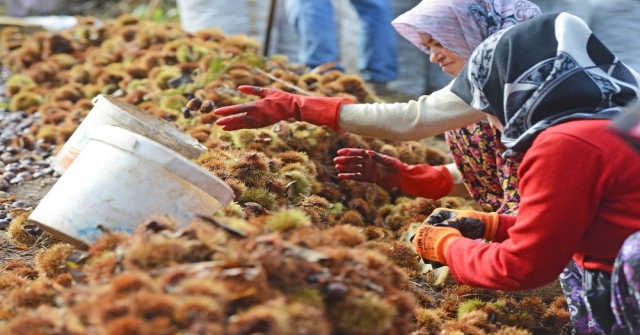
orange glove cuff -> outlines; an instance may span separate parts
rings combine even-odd
[[[422,225],[417,231],[412,243],[421,258],[439,262],[440,263],[446,265],[446,251],[451,241],[462,236],[457,229],[448,227],[439,227],[428,225]]]
[[[499,222],[499,215],[496,213],[483,213],[481,219],[485,226],[485,232],[483,238],[488,241],[493,241],[497,233]]]

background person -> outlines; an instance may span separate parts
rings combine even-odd
[[[398,71],[395,32],[390,24],[393,13],[390,0],[350,0],[356,11],[361,24],[361,34],[359,44],[359,51],[358,68],[363,79],[371,84],[378,94],[384,93],[386,83],[398,77]],[[333,62],[339,62],[339,43],[334,14],[334,9],[330,0],[285,0],[285,11],[289,21],[295,28],[298,39],[298,62],[314,68],[322,64]]]

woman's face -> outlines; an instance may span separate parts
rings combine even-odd
[[[446,48],[428,34],[420,32],[418,34],[423,45],[429,51],[430,57],[430,62],[439,64],[443,72],[456,76],[457,76],[460,71],[466,63],[463,59],[456,54]]]

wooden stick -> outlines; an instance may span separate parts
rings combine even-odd
[[[257,67],[254,67],[254,70],[264,75],[277,82],[281,83],[286,86],[297,91],[298,92],[303,95],[311,96],[315,96],[316,95],[288,82],[276,77],[269,73],[264,71]]]
[[[163,274],[172,271],[183,271],[193,273],[201,272],[205,270],[214,269],[221,269],[223,264],[218,261],[204,261],[206,262],[190,263],[184,264],[168,267],[150,270],[149,273],[154,276]]]
[[[263,55],[266,57],[269,51],[270,42],[272,29],[274,21],[275,12],[276,4],[276,0],[271,0],[270,5],[265,36]]]
[[[146,18],[147,20],[151,20],[156,9],[160,2],[160,0],[150,0],[149,4],[147,5],[146,14]]]

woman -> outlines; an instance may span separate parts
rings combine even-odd
[[[439,64],[443,71],[455,77],[468,60],[471,53],[482,41],[496,32],[541,14],[537,6],[528,1],[481,1],[456,0],[452,1],[424,1],[392,22],[397,31],[414,45],[430,55],[430,61]],[[486,211],[513,214],[517,212],[518,204],[517,177],[517,160],[503,159],[504,146],[499,142],[499,137],[486,121],[481,121],[445,133],[456,167],[462,174],[462,178],[470,194]],[[385,171],[394,170],[396,166],[402,167],[397,160],[393,166],[381,164],[376,165],[366,158],[371,157],[377,162],[393,160],[374,153],[355,149],[344,149],[337,152],[342,156],[335,159],[341,178],[369,181],[373,178],[367,178],[373,169]],[[387,178],[390,173],[382,173]]]
[[[521,202],[518,215],[510,216],[470,211],[436,209],[412,240],[422,258],[447,264],[456,282],[479,287],[504,290],[521,290],[542,286],[552,281],[562,272],[560,279],[568,304],[576,334],[639,334],[640,328],[640,158],[624,140],[607,129],[626,105],[638,103],[640,76],[617,59],[591,32],[583,20],[566,13],[544,15],[491,36],[478,47],[452,86],[452,91],[472,106],[489,114],[491,122],[502,131],[502,141],[507,148],[506,154],[524,154],[519,169]],[[467,227],[478,224],[483,232],[472,236],[454,227]],[[477,237],[481,237],[493,243],[485,243]],[[563,269],[573,259],[568,268]]]
[[[278,91],[253,87],[239,87],[242,92],[264,98],[252,103],[220,108],[215,113],[224,117],[215,122],[226,130],[262,127],[290,118],[365,136],[399,140],[416,140],[436,135],[451,129],[464,127],[446,134],[456,164],[434,167],[424,164],[407,166],[395,158],[355,149],[341,149],[336,160],[341,178],[372,182],[388,188],[397,187],[410,194],[430,198],[439,198],[449,194],[454,185],[464,181],[470,193],[485,210],[503,213],[516,213],[518,200],[516,172],[517,162],[501,158],[503,148],[486,121],[484,114],[470,107],[450,91],[450,85],[440,91],[407,103],[385,104],[354,104],[346,99],[300,96]],[[540,14],[539,8],[528,0],[430,0],[419,3],[416,7],[399,17],[392,23],[401,35],[426,52],[431,53],[430,61],[441,64],[443,71],[455,76],[462,67],[475,47],[488,36],[500,30]]]

